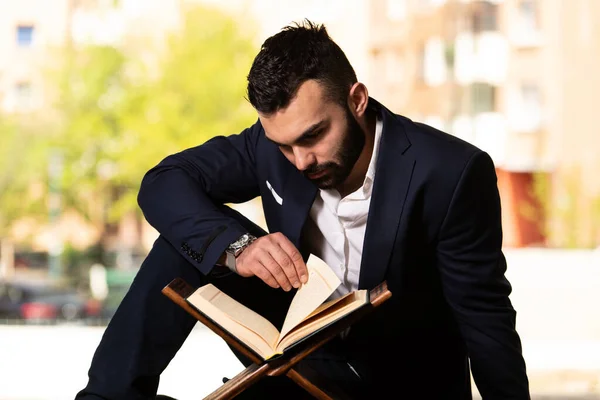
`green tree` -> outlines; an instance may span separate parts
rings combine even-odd
[[[14,223],[26,216],[32,226],[47,221],[48,217],[45,192],[46,169],[45,138],[35,134],[31,128],[31,124],[16,118],[7,119],[7,116],[0,115],[0,258],[0,263],[3,267],[0,278],[11,276],[14,266],[14,247],[11,235],[11,229]],[[31,235],[24,240],[32,239]]]
[[[75,211],[102,231],[128,213],[139,213],[136,197],[143,174],[167,155],[202,143],[215,135],[236,133],[256,120],[255,113],[245,98],[246,76],[257,50],[253,35],[245,21],[243,34],[234,18],[214,9],[196,6],[184,10],[182,24],[161,40],[153,42],[146,36],[128,36],[117,46],[67,44],[66,48],[48,51],[55,56],[46,61],[46,92],[50,97],[50,108],[37,115],[33,114],[11,121],[0,117],[0,238],[8,233],[10,225],[22,218],[34,218],[42,225],[52,218],[52,198],[58,194],[60,201],[59,211]]]
[[[6,116],[0,116],[0,194],[0,238],[7,236],[13,223],[25,216],[31,220],[42,221],[47,217],[46,189],[44,185],[47,174],[47,163],[46,150],[47,142],[44,137],[39,137],[31,126],[16,118],[10,119]]]
[[[253,35],[241,33],[239,23],[218,11],[201,7],[192,7],[186,11],[182,29],[171,34],[154,65],[134,68],[137,74],[146,76],[146,85],[127,91],[125,105],[122,109],[122,129],[116,162],[114,183],[130,188],[112,208],[113,215],[118,217],[123,212],[137,207],[135,197],[142,174],[168,154],[200,144],[216,135],[236,133],[256,120],[255,113],[245,98],[246,77],[257,49],[253,41]]]
[[[94,223],[100,223],[103,219],[103,198],[112,185],[110,178],[109,169],[116,159],[122,128],[123,93],[128,90],[128,83],[124,73],[127,61],[121,50],[107,46],[89,46],[64,52],[64,59],[58,74],[54,77],[56,86],[53,91],[58,96],[55,105],[61,121],[56,134],[51,141],[49,151],[62,159],[63,166],[59,180],[60,189],[64,208],[76,210]]]
[[[65,208],[76,209],[101,228],[103,223],[118,221],[125,213],[138,212],[136,197],[143,174],[168,154],[199,144],[216,135],[238,132],[257,118],[245,98],[246,76],[256,51],[252,36],[242,34],[234,20],[221,12],[203,7],[194,7],[186,11],[183,26],[168,35],[163,42],[154,45],[130,38],[123,47],[91,46],[69,49],[56,79],[57,108],[62,122],[57,134],[53,139],[53,146],[61,150],[64,163],[61,189]]]

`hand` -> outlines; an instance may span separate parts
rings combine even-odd
[[[307,268],[301,254],[291,241],[281,233],[272,233],[257,239],[245,249],[242,253],[237,256],[236,263],[236,270],[239,275],[245,277],[256,276],[273,288],[282,288],[286,291],[297,288],[308,280],[308,275]]]

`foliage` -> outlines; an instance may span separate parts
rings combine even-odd
[[[42,137],[37,137],[28,124],[18,123],[16,119],[9,120],[5,117],[0,117],[0,159],[0,208],[0,236],[6,235],[10,226],[19,218],[26,216],[30,219],[40,220],[46,217],[47,211],[45,188],[41,182],[45,182],[47,173],[46,140]]]
[[[254,121],[254,113],[245,98],[245,79],[256,50],[252,38],[241,34],[234,20],[215,10],[204,8],[192,8],[186,14],[182,27],[166,36],[163,43],[136,42],[132,37],[119,47],[91,45],[66,49],[58,69],[50,71],[56,101],[52,103],[60,116],[60,126],[47,145],[60,150],[64,162],[60,189],[64,208],[75,209],[99,227],[104,223],[118,221],[124,214],[138,210],[136,199],[139,184],[145,172],[169,154],[200,144],[215,135],[236,133]]]
[[[121,120],[123,128],[120,134],[120,147],[116,158],[117,166],[113,183],[131,188],[136,188],[144,172],[169,154],[201,143],[214,136],[239,132],[257,117],[245,98],[246,76],[256,51],[251,38],[242,36],[235,21],[213,10],[195,8],[189,10],[182,30],[169,36],[163,56],[157,62],[158,76],[149,78],[146,85],[127,92]],[[123,212],[135,205],[134,196],[138,190],[129,190],[113,208],[113,216],[117,217]]]
[[[123,72],[126,60],[121,51],[113,47],[101,46],[91,46],[65,53],[64,63],[56,78],[56,88],[54,92],[59,95],[55,104],[62,122],[57,134],[52,141],[53,150],[60,152],[63,166],[61,174],[60,189],[64,208],[75,209],[94,222],[102,221],[104,211],[97,204],[109,186],[104,172],[116,155],[112,148],[119,147],[121,108],[119,93],[127,89]]]
[[[573,167],[564,171],[560,175],[545,173],[538,173],[534,175],[534,194],[539,201],[546,217],[543,227],[543,231],[549,245],[553,247],[570,248],[595,248],[600,245],[600,196],[588,193],[585,188],[580,167]]]

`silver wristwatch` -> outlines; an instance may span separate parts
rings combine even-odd
[[[255,240],[258,238],[248,233],[242,235],[239,239],[229,245],[225,251],[226,255],[225,265],[233,272],[237,273],[236,264],[236,260],[237,256]]]

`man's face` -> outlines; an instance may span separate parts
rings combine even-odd
[[[286,108],[269,115],[258,115],[268,139],[276,143],[287,159],[320,189],[329,189],[337,187],[346,180],[363,149],[365,138],[363,131],[348,107],[343,107],[324,96],[322,85],[311,79],[301,85],[296,96]]]

